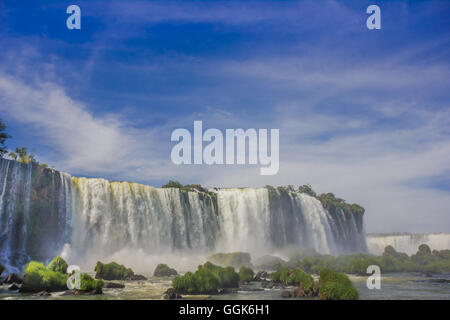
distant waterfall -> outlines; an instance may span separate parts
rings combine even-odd
[[[450,234],[446,233],[438,233],[434,234],[391,234],[369,235],[367,237],[367,243],[369,251],[374,254],[382,254],[386,246],[390,245],[394,247],[397,251],[406,253],[409,255],[414,254],[418,251],[418,247],[422,244],[426,244],[433,250],[439,250],[450,249]]]
[[[287,248],[313,248],[322,253],[333,254],[366,251],[366,245],[362,216],[339,211],[328,212],[316,198],[284,188],[255,188],[211,189],[206,192],[171,188],[156,188],[135,183],[110,181],[103,179],[78,178],[33,164],[22,164],[15,161],[0,159],[0,262],[12,268],[19,267],[31,259],[44,261],[61,253],[80,264],[88,259],[92,264],[95,260],[114,256],[121,252],[127,254],[128,259],[170,254],[176,258],[186,254],[208,254],[214,252],[246,251],[255,256],[270,253],[275,253]]]

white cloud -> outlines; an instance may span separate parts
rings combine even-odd
[[[193,112],[189,116],[172,117],[167,124],[148,128],[134,128],[132,120],[113,114],[95,114],[92,107],[81,101],[76,101],[70,97],[70,92],[53,82],[36,77],[35,81],[25,81],[22,77],[0,73],[0,110],[24,125],[40,142],[57,150],[60,156],[56,165],[66,171],[133,181],[148,181],[178,179],[186,183],[201,183],[211,186],[250,186],[300,184],[309,183],[320,192],[333,192],[338,196],[366,207],[366,226],[369,231],[449,231],[450,218],[447,213],[450,206],[449,192],[432,189],[419,183],[432,177],[447,176],[450,171],[450,149],[448,101],[432,101],[434,93],[442,93],[442,87],[447,85],[448,65],[406,65],[409,56],[403,54],[404,65],[396,58],[362,67],[359,63],[344,64],[337,59],[318,71],[314,59],[308,58],[238,61],[198,61],[192,66],[198,74],[214,65],[214,72],[246,84],[246,90],[251,90],[254,83],[256,88],[282,88],[284,92],[305,93],[299,98],[284,98],[281,93],[271,111],[266,109],[259,114],[231,113],[220,104],[206,108],[206,112]],[[193,120],[204,120],[204,127],[233,128],[279,128],[281,141],[279,174],[273,177],[259,176],[259,166],[176,166],[170,163],[170,130],[176,127],[192,128]],[[335,99],[345,97],[345,102],[359,106],[367,112],[355,114],[339,114],[339,105],[334,106],[334,112],[317,112],[316,107],[325,99]],[[396,124],[383,126],[376,122],[380,120],[390,119]],[[382,93],[375,95],[368,89],[375,87]],[[257,106],[247,106],[258,111]],[[186,66],[183,72],[190,72]],[[257,91],[248,94],[259,95]]]

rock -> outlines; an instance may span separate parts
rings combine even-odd
[[[291,296],[291,292],[287,290],[283,291],[282,292],[282,297],[285,298],[290,298]]]
[[[306,295],[305,291],[301,288],[296,288],[292,293],[293,296],[296,297],[302,297],[306,296]]]
[[[139,281],[144,280],[148,280],[145,276],[136,274],[131,275],[133,276],[128,277],[128,280]]]
[[[73,290],[68,290],[64,291],[61,295],[61,296],[65,296],[74,295]]]
[[[131,269],[119,264],[115,262],[104,264],[98,261],[95,267],[95,275],[95,279],[112,280],[132,280],[132,277],[135,276],[133,271]]]
[[[183,297],[174,290],[176,289],[170,288],[164,293],[163,298],[166,299],[180,299]]]
[[[158,264],[154,271],[153,276],[158,277],[167,277],[179,275],[175,269],[171,268],[166,264]]]
[[[23,279],[19,276],[18,275],[13,273],[14,274],[9,274],[5,280],[4,279],[4,284],[11,284],[15,283],[17,284],[21,284],[23,283]]]
[[[33,287],[29,286],[26,283],[22,284],[22,285],[19,290],[20,293],[29,293],[36,292]]]
[[[124,288],[125,286],[124,284],[112,282],[107,282],[109,283],[106,283],[105,287],[108,288]]]
[[[258,271],[255,276],[253,280],[254,281],[261,281],[265,279],[269,278],[269,276],[267,272],[265,271]]]
[[[103,292],[101,288],[97,288],[90,291],[79,290],[77,289],[69,290],[65,292],[64,295],[70,295],[70,293],[68,291],[71,291],[71,294],[75,295],[95,295],[102,294]]]
[[[97,288],[89,292],[89,294],[97,295],[98,294],[103,294],[102,288]]]
[[[272,281],[262,280],[261,285],[262,288],[272,289],[274,287],[274,283]]]
[[[16,283],[13,283],[12,285],[8,287],[8,290],[15,291],[15,290],[19,290],[20,289],[20,285],[19,287]]]
[[[41,291],[35,294],[38,296],[48,297],[51,296],[51,293],[50,293],[46,291]]]
[[[230,294],[237,293],[238,291],[238,289],[234,288],[221,288],[223,289],[219,289],[218,293],[221,294]]]

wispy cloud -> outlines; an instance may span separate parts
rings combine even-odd
[[[38,150],[38,158],[71,173],[142,182],[158,185],[170,179],[213,186],[250,186],[300,184],[309,183],[320,192],[332,192],[352,202],[360,203],[367,209],[366,222],[368,231],[449,231],[450,219],[447,213],[450,202],[449,190],[434,187],[432,182],[450,175],[450,129],[448,35],[386,48],[377,48],[377,35],[359,32],[365,16],[338,1],[268,2],[223,2],[212,4],[201,2],[110,2],[107,6],[89,0],[82,14],[104,17],[104,29],[93,37],[95,42],[72,47],[69,40],[63,46],[85,50],[76,62],[56,53],[48,54],[42,41],[33,37],[1,39],[7,49],[0,53],[0,111],[10,119],[15,127],[23,126],[32,140],[52,151],[52,156]],[[191,129],[194,120],[203,120],[204,127],[227,128],[280,128],[280,170],[277,176],[259,176],[259,166],[174,166],[170,160],[170,132],[179,127]],[[178,50],[153,50],[141,44],[143,53],[127,41],[130,32],[142,33],[147,27],[162,24],[180,25],[199,23],[214,25],[214,34],[230,31],[245,35],[238,46],[222,55],[223,46],[215,51],[208,46],[219,45],[222,38],[184,53],[185,39],[180,39]],[[271,38],[268,42],[260,41],[267,35]],[[394,20],[399,24],[406,24],[405,20]],[[391,33],[380,33],[386,39]],[[263,25],[268,30],[259,34]],[[254,39],[248,33],[258,34]]]

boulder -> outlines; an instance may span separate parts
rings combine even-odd
[[[176,289],[170,288],[164,293],[163,298],[166,299],[180,299],[183,297],[174,290]]]
[[[218,290],[218,293],[221,294],[230,294],[237,293],[238,291],[238,289],[234,288],[222,288]]]
[[[12,284],[14,283],[19,284],[23,283],[23,279],[19,276],[18,275],[13,273],[14,274],[9,274],[4,281],[4,284]]]
[[[254,275],[253,281],[263,281],[261,280],[265,279],[269,278],[269,274],[265,271],[258,271],[255,276]]]
[[[50,293],[46,291],[41,291],[35,294],[38,296],[47,297],[51,296],[51,293]]]
[[[126,279],[128,280],[139,281],[143,281],[148,280],[145,276],[137,274],[135,274],[131,275],[131,276]]]
[[[261,285],[262,288],[272,289],[274,287],[274,283],[272,281],[262,280]]]
[[[291,291],[286,290],[281,292],[283,293],[281,294],[283,298],[291,298],[292,296],[292,295]]]
[[[70,291],[72,295],[77,295],[75,296],[82,295],[95,295],[102,294],[103,292],[101,288],[95,288],[95,289],[88,291],[75,289],[71,290],[68,291]],[[64,295],[70,295],[70,293],[66,291]]]
[[[109,264],[104,264],[98,261],[95,267],[95,275],[95,279],[112,280],[130,280],[134,276],[134,272],[130,268],[126,268],[126,267],[115,262],[107,263]]]
[[[12,285],[8,287],[8,290],[15,291],[20,289],[20,285],[19,287],[16,283],[13,283]]]
[[[298,288],[294,289],[292,293],[293,296],[296,297],[305,297],[307,295],[303,289],[303,288],[298,287],[300,288]]]
[[[175,269],[171,268],[166,264],[158,264],[154,271],[153,276],[158,277],[167,277],[179,275]]]

